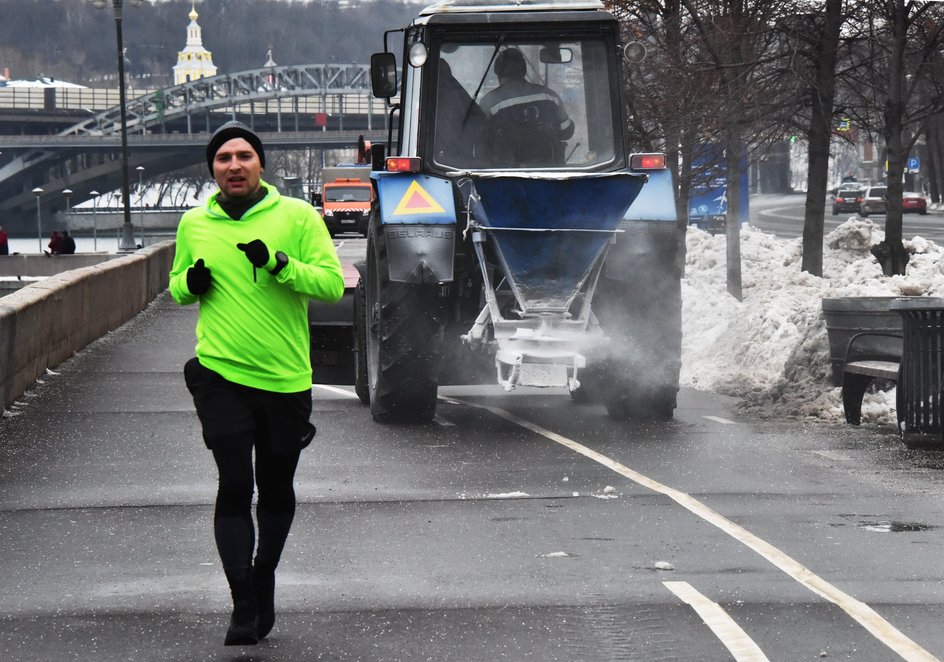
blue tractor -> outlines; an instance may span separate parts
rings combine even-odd
[[[633,154],[627,143],[621,60],[645,51],[641,43],[621,44],[618,21],[596,0],[445,0],[427,7],[407,28],[385,33],[384,51],[371,56],[372,93],[388,101],[390,128],[388,142],[372,146],[372,182],[376,193],[369,220],[366,261],[357,265],[360,277],[354,292],[354,380],[357,394],[379,422],[424,422],[434,418],[439,384],[478,382],[483,372],[509,390],[522,386],[565,387],[577,401],[601,401],[613,418],[670,419],[676,403],[681,346],[679,242],[672,183],[661,154]],[[388,44],[393,34],[402,34],[401,68]]]

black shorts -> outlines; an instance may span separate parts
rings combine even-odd
[[[315,426],[311,423],[312,401],[310,390],[293,393],[281,393],[262,390],[230,382],[217,373],[203,366],[195,357],[184,365],[185,382],[193,398],[198,417],[202,425],[204,442],[212,450],[214,442],[241,433],[252,433],[256,445],[275,453],[288,453],[297,452],[309,445],[316,432]]]

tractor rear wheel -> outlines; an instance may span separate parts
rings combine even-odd
[[[362,404],[366,405],[370,403],[367,360],[367,351],[366,347],[367,341],[366,284],[363,277],[358,280],[354,294],[354,327],[353,350],[355,385],[355,392]]]
[[[604,379],[600,380],[603,401],[611,418],[622,420],[666,421],[672,418],[676,403],[681,347],[681,302],[680,281],[670,273],[656,278],[645,287],[628,288],[625,282],[602,277],[598,289],[600,324],[613,343],[603,367]]]
[[[367,279],[365,296],[366,355],[369,402],[373,419],[379,422],[419,423],[431,421],[434,417],[437,397],[439,365],[442,351],[443,329],[439,313],[439,298],[435,289],[426,285],[415,285],[389,281],[388,258],[385,233],[379,223],[372,223],[369,232],[367,254]]]
[[[582,404],[593,404],[603,402],[604,382],[602,372],[598,366],[588,366],[579,372],[578,377],[580,384],[578,388],[569,391],[572,399],[575,403]]]

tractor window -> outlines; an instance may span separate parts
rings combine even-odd
[[[436,109],[433,131],[434,160],[440,165],[457,169],[592,168],[613,161],[617,148],[613,124],[615,100],[611,93],[613,58],[608,57],[603,39],[527,41],[505,38],[499,42],[446,42],[441,45],[438,70],[434,70]]]
[[[371,191],[370,187],[326,187],[324,190],[324,202],[370,202]]]

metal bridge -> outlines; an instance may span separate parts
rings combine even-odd
[[[269,151],[314,147],[325,149],[351,148],[360,135],[375,142],[386,139],[387,116],[384,102],[371,97],[368,65],[311,64],[271,67],[201,79],[151,92],[126,102],[130,170],[143,166],[149,178],[203,161],[207,134],[229,119],[239,119],[257,131]],[[95,189],[105,191],[119,188],[121,175],[120,110],[119,105],[93,115],[53,136],[0,136],[0,153],[14,156],[0,167],[0,217],[6,223],[30,213],[36,203],[32,190],[38,186],[45,190],[39,201],[45,209],[64,209],[66,202],[62,189],[72,189],[71,202],[77,203],[89,198],[89,192]]]

